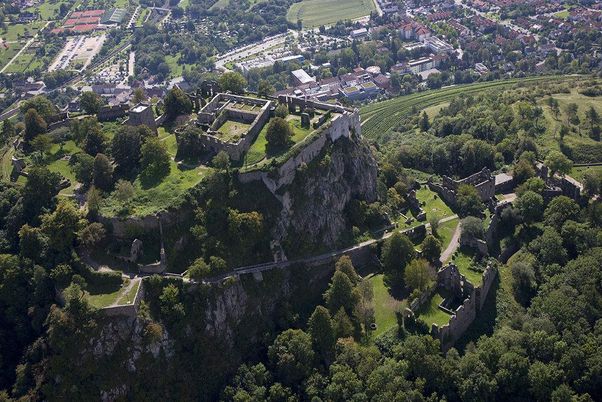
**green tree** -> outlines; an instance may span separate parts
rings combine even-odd
[[[516,202],[516,206],[525,222],[529,224],[540,220],[543,215],[544,201],[543,197],[539,194],[532,191],[526,191],[517,198]]]
[[[41,167],[35,167],[29,170],[27,180],[23,190],[23,208],[26,221],[29,221],[35,217],[45,208],[49,208],[53,205],[54,198],[59,192],[59,185],[61,177],[58,173],[52,172],[45,168]]]
[[[86,134],[83,146],[84,150],[91,156],[95,156],[99,153],[104,153],[106,146],[106,139],[99,126],[94,124]]]
[[[30,142],[37,136],[46,132],[47,128],[46,122],[36,110],[32,108],[27,111],[24,116],[25,132],[24,138],[26,142]]]
[[[519,184],[523,183],[530,178],[534,177],[536,173],[534,168],[532,164],[528,161],[524,159],[520,159],[514,167],[513,172],[513,177],[516,183]]]
[[[544,221],[547,226],[551,226],[560,229],[567,220],[578,220],[580,209],[577,203],[571,199],[565,196],[557,196],[548,205],[544,212]]]
[[[72,169],[78,182],[82,183],[85,187],[89,186],[93,179],[93,175],[94,157],[86,153],[79,153],[72,156],[70,161],[73,165],[72,164]]]
[[[557,231],[550,227],[549,227],[544,230],[543,234],[534,240],[529,245],[529,247],[538,258],[539,262],[544,265],[559,264],[563,264],[566,260],[567,252],[563,245],[563,239]]]
[[[93,171],[93,178],[92,182],[96,187],[105,191],[109,191],[112,187],[113,183],[113,168],[108,158],[104,154],[100,153],[96,155],[94,160]]]
[[[408,237],[398,232],[394,232],[389,238],[385,240],[382,250],[381,259],[386,277],[391,284],[403,280],[403,272],[408,262],[415,258],[415,253],[414,246]]]
[[[203,258],[197,258],[193,263],[188,270],[188,274],[190,278],[194,280],[199,281],[211,275],[211,269],[209,265],[205,262]]]
[[[349,316],[345,311],[345,309],[341,307],[333,317],[334,328],[337,340],[339,338],[345,338],[353,336],[354,329],[353,324]]]
[[[594,171],[588,170],[583,174],[582,181],[584,187],[584,191],[589,197],[593,197],[595,195],[600,193],[600,189],[602,184],[602,175],[599,173]]]
[[[343,272],[351,281],[353,285],[357,285],[361,279],[355,270],[351,258],[346,255],[342,255],[337,261],[335,265],[335,270]]]
[[[271,363],[275,368],[278,377],[284,384],[296,386],[309,376],[315,356],[312,346],[312,341],[310,335],[301,330],[295,329],[288,329],[278,335],[274,342],[268,349],[268,357]]]
[[[152,137],[147,139],[141,148],[141,157],[140,161],[142,170],[141,175],[144,181],[153,182],[159,181],[170,173],[170,158],[165,144],[155,137]]]
[[[275,90],[275,88],[271,85],[269,81],[265,80],[260,80],[258,84],[258,91],[257,89],[258,96],[262,97],[266,97],[273,94]]]
[[[431,270],[428,262],[423,259],[415,259],[408,264],[404,273],[404,282],[407,287],[413,290],[423,291],[430,287],[434,282],[434,274]]]
[[[479,216],[483,209],[483,203],[480,197],[478,192],[474,186],[462,184],[458,187],[456,201],[457,207],[460,215],[464,217],[471,215],[474,216]]]
[[[218,170],[224,172],[229,171],[230,167],[230,158],[228,154],[224,151],[223,150],[219,152],[218,152],[216,156],[212,159],[212,165]]]
[[[78,236],[79,243],[87,247],[93,247],[97,245],[105,238],[106,232],[105,228],[101,223],[97,222],[93,222],[87,225],[86,225],[79,231]]]
[[[135,193],[135,189],[131,182],[124,180],[118,180],[115,186],[115,192],[117,199],[121,201],[121,202],[125,202],[129,201],[133,197]]]
[[[51,116],[55,115],[58,111],[56,107],[49,99],[42,95],[31,98],[23,102],[20,107],[21,113],[25,114],[31,109],[35,109],[38,114],[44,119],[46,119]]]
[[[321,355],[324,361],[328,362],[334,350],[335,338],[334,326],[328,309],[322,306],[317,306],[308,321],[308,330],[312,339],[313,349]]]
[[[287,121],[278,117],[274,117],[270,122],[268,126],[266,136],[267,142],[269,147],[276,149],[282,148],[288,146],[291,140],[293,133],[292,129]]]
[[[430,127],[430,123],[428,115],[426,112],[423,112],[420,117],[419,122],[419,126],[420,130],[424,132],[428,131]]]
[[[572,168],[572,163],[565,155],[558,151],[550,151],[545,160],[545,165],[550,169],[550,175],[554,175],[556,173],[563,175],[568,174]]]
[[[566,107],[566,111],[568,123],[574,125],[578,126],[580,124],[580,120],[578,114],[578,112],[579,108],[577,104],[573,103],[569,103]]]
[[[92,185],[86,194],[86,200],[89,212],[96,213],[99,211],[102,200],[102,195],[100,191]]]
[[[71,201],[64,200],[59,202],[56,209],[52,213],[43,215],[41,229],[48,238],[50,248],[58,252],[68,252],[74,244],[80,230],[84,228],[85,222],[79,211]]]
[[[460,224],[461,228],[461,234],[462,238],[471,239],[483,239],[484,235],[483,222],[481,219],[471,216],[470,216],[461,220]]]
[[[26,224],[21,227],[19,231],[19,246],[20,256],[23,258],[28,258],[35,262],[40,262],[45,257],[48,247],[48,237],[44,234],[40,228],[35,228]]]
[[[169,91],[164,99],[165,111],[166,114],[169,119],[173,119],[180,115],[186,114],[190,114],[192,112],[193,106],[192,102],[186,93],[179,88],[175,87]]]
[[[330,283],[329,287],[323,295],[329,310],[333,313],[337,312],[340,308],[344,308],[348,313],[352,313],[355,307],[357,300],[353,292],[353,284],[347,275],[340,271],[335,271]]]
[[[2,130],[0,136],[0,144],[4,144],[10,139],[16,135],[16,132],[14,123],[9,119],[7,119],[3,121]]]
[[[441,255],[441,251],[442,247],[441,241],[432,235],[427,235],[423,241],[421,246],[422,252],[422,256],[428,260],[428,261],[433,262],[438,261]]]
[[[34,138],[31,142],[31,146],[33,150],[39,152],[42,159],[45,154],[49,153],[51,149],[52,145],[52,140],[48,134],[40,134]]]
[[[180,289],[173,284],[170,284],[163,288],[162,292],[159,298],[160,304],[160,308],[162,316],[168,323],[173,324],[181,321],[185,317],[186,313],[184,306],[180,299]]]
[[[517,300],[523,305],[527,305],[534,293],[536,285],[535,271],[531,265],[523,261],[515,261],[511,267],[511,271],[513,280],[512,283],[514,294]]]
[[[284,104],[279,104],[276,108],[274,113],[275,117],[278,117],[284,119],[289,115],[289,112],[287,106]]]
[[[229,91],[235,94],[243,94],[247,85],[247,81],[240,73],[236,72],[228,72],[223,74],[219,78],[219,85],[223,91]]]
[[[95,93],[91,91],[87,91],[82,93],[80,97],[80,104],[85,113],[90,114],[97,114],[103,104],[103,100],[100,96]]]

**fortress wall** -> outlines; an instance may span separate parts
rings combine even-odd
[[[105,316],[113,317],[114,316],[124,316],[132,318],[135,318],[137,315],[138,308],[140,304],[144,297],[144,280],[141,280],[133,304],[115,306],[107,307],[100,310]]]

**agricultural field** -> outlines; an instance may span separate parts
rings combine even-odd
[[[499,81],[469,84],[449,87],[438,90],[432,90],[394,98],[386,101],[374,103],[361,108],[362,126],[362,133],[366,138],[374,139],[379,136],[387,135],[394,131],[401,118],[412,113],[413,110],[421,110],[425,109],[448,102],[455,97],[461,94],[465,96],[478,94],[480,92],[487,90],[508,88],[518,83],[523,83],[558,80],[564,77],[534,77],[532,78],[503,80]]]
[[[366,16],[376,9],[373,0],[305,0],[293,4],[288,11],[287,16],[287,20],[292,23],[296,23],[301,20],[304,28],[317,27],[323,25],[329,25],[341,20],[362,18]]]

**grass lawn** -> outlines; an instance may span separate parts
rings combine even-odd
[[[459,223],[458,219],[446,222],[440,224],[437,230],[438,239],[441,241],[442,247],[442,251],[446,249],[450,243],[454,233]]]
[[[235,143],[239,141],[243,134],[247,132],[250,128],[252,124],[247,124],[230,120],[227,120],[221,125],[217,131],[220,135],[222,141]]]
[[[139,178],[134,181],[134,196],[129,202],[125,203],[117,199],[114,194],[109,195],[103,202],[101,209],[102,215],[107,216],[127,215],[146,216],[156,213],[176,204],[181,201],[186,191],[200,182],[201,179],[206,176],[210,169],[203,166],[199,166],[193,169],[187,170],[180,170],[173,159],[177,150],[177,145],[175,135],[159,130],[159,137],[166,144],[169,155],[172,159],[170,162],[170,174],[164,178],[157,184],[151,187],[144,187]]]
[[[23,46],[19,43],[8,44],[8,49],[7,49],[3,46],[0,45],[0,69],[4,67],[18,52],[21,48]]]
[[[93,307],[102,308],[110,306],[114,304],[123,305],[132,304],[136,294],[140,285],[140,280],[137,281],[128,289],[130,283],[130,279],[124,279],[120,288],[117,289],[112,292],[108,293],[91,294],[86,291],[86,299]]]
[[[374,304],[375,322],[378,328],[371,334],[375,337],[398,325],[395,313],[400,309],[403,303],[402,301],[397,300],[391,296],[388,289],[383,282],[383,274],[370,275],[369,280],[372,284],[374,293]]]
[[[35,21],[30,23],[24,24],[7,24],[6,29],[0,30],[0,38],[3,38],[5,41],[12,42],[22,39],[26,39],[25,35],[28,34],[27,36],[33,36],[37,31],[43,27],[46,23],[42,21]]]
[[[333,24],[340,20],[351,19],[355,19],[369,15],[371,11],[375,11],[375,6],[373,0],[304,0],[300,2],[292,4],[287,13],[287,20],[292,23],[297,23],[298,20],[302,20],[304,27],[316,27],[322,25],[326,25]]]
[[[453,259],[454,264],[457,266],[461,274],[465,276],[474,286],[480,286],[482,279],[482,273],[470,269],[471,263],[475,253],[471,248],[462,247],[457,251],[457,255]]]
[[[59,173],[65,178],[70,180],[71,184],[68,188],[61,190],[60,195],[72,195],[77,181],[74,173],[72,170],[68,160],[62,158],[65,155],[72,155],[77,153],[84,152],[75,143],[75,142],[71,140],[64,143],[64,144],[61,152],[60,144],[53,144],[48,157],[48,162],[47,167],[50,171]]]
[[[568,19],[568,18],[570,15],[570,11],[568,10],[564,10],[560,12],[559,12],[553,15],[556,17],[562,19]]]
[[[545,125],[547,129],[545,133],[537,137],[536,142],[542,149],[553,150],[560,150],[558,139],[558,133],[562,125],[567,123],[566,107],[572,103],[577,104],[578,108],[578,115],[582,123],[587,121],[585,114],[590,107],[594,107],[600,114],[602,111],[602,98],[598,97],[589,97],[578,93],[578,89],[574,88],[571,93],[563,94],[553,94],[552,96],[558,101],[561,113],[556,119],[547,103],[547,97],[539,99],[538,103],[544,110]],[[582,133],[571,131],[564,139],[566,145],[571,148],[579,148],[584,149],[598,147],[600,146],[598,142],[588,137],[586,130],[582,130]],[[582,152],[574,152],[574,158],[576,163],[580,163],[579,156]],[[602,160],[598,160],[595,162],[602,162]]]
[[[430,330],[431,324],[436,324],[440,327],[448,323],[451,317],[451,315],[445,312],[438,307],[441,302],[443,301],[443,297],[439,294],[435,293],[431,299],[430,302],[425,304],[418,312],[418,319],[424,322],[428,325]]]
[[[581,180],[586,172],[593,172],[598,174],[602,174],[602,166],[589,166],[585,167],[575,167],[571,170],[570,175],[572,177],[577,180]]]
[[[36,56],[35,51],[29,48],[27,50],[21,53],[5,71],[5,73],[22,73],[34,70],[38,68],[43,68],[45,65],[45,59]]]
[[[268,155],[266,150],[267,144],[266,134],[269,125],[269,121],[261,131],[254,143],[253,143],[245,156],[244,165],[251,165],[259,162],[266,158],[271,159],[279,156],[287,152],[288,148],[275,153]],[[301,127],[301,121],[299,116],[293,115],[289,115],[287,118],[293,130],[293,136],[291,139],[294,144],[296,144],[303,140],[310,134],[312,130]]]
[[[10,177],[12,170],[12,163],[11,159],[14,154],[14,148],[11,146],[6,146],[0,150],[0,180],[6,182],[10,181]]]
[[[427,215],[427,219],[433,216],[435,216],[439,219],[454,215],[452,211],[438,195],[427,187],[425,186],[416,191],[416,195],[417,199],[422,203],[426,203],[423,207]]]

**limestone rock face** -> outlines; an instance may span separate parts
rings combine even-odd
[[[357,199],[372,202],[376,200],[377,164],[368,145],[358,136],[352,135],[347,138],[341,138],[329,145],[325,153],[315,160],[306,168],[299,168],[292,183],[287,188],[281,199],[283,205],[278,222],[273,234],[275,239],[282,241],[288,237],[302,237],[304,241],[309,241],[314,244],[333,248],[347,226],[344,211],[350,200]]]

